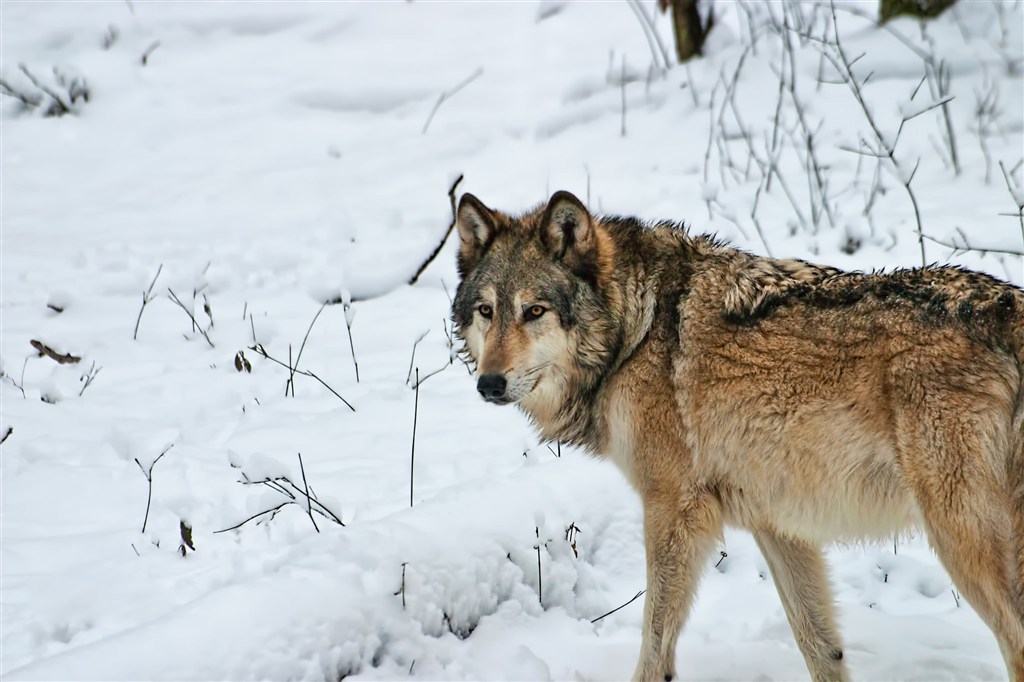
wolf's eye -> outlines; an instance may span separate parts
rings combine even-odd
[[[491,306],[486,304],[482,304],[478,306],[477,310],[480,315],[486,319],[490,319],[493,314],[493,310]]]
[[[524,310],[524,321],[531,321],[541,317],[546,311],[545,307],[538,305],[534,305]]]

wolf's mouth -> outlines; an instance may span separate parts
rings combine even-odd
[[[483,375],[478,378],[477,391],[486,402],[496,405],[505,405],[519,402],[535,390],[542,377],[540,371],[544,367],[537,367],[515,377],[510,383],[503,374],[493,373]]]
[[[535,375],[522,378],[530,382],[525,390],[519,390],[519,387],[525,382],[521,381],[513,386],[501,397],[501,402],[495,404],[507,404],[519,402],[532,393],[539,383],[541,376],[538,374],[533,374]]]

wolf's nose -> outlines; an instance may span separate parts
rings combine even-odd
[[[477,387],[478,391],[485,400],[492,401],[500,400],[504,396],[507,385],[505,377],[501,374],[486,374],[479,378]]]

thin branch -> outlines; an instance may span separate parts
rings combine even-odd
[[[408,386],[413,372],[413,367],[417,346],[428,334],[430,330],[428,329],[421,334],[415,341],[413,345],[407,375],[406,384]]]
[[[343,308],[351,356],[354,368],[356,382],[359,383],[359,369],[354,347],[354,343],[352,333],[352,324],[354,317],[354,310],[350,313],[353,307],[350,299],[343,303]]]
[[[410,286],[414,285],[425,270],[429,265],[438,255],[457,223],[455,193],[458,186],[463,181],[464,175],[460,173],[454,181],[448,191],[452,215],[452,220],[444,235],[434,250],[420,266],[408,282]]]
[[[1018,209],[1017,215],[1020,223],[1022,241],[1024,241],[1024,188],[1017,186],[1013,180],[1012,175],[1015,169],[1008,172],[1001,159],[999,165],[1008,190]]]
[[[27,108],[33,108],[37,107],[42,103],[42,99],[38,97],[34,98],[27,94],[13,87],[0,78],[0,93],[18,100]]]
[[[309,493],[309,488],[304,469],[303,461],[300,453],[298,453],[298,459],[299,461],[301,474],[303,479],[304,491],[307,501],[307,512],[312,523],[317,533],[321,532],[320,531],[313,516],[312,501],[313,501]]]
[[[442,92],[431,111],[425,123],[421,133],[426,134],[430,124],[441,105],[448,99],[455,95],[462,89],[467,86],[483,74],[483,67],[478,67],[473,73],[450,90]]]
[[[942,104],[942,111],[946,134],[945,138],[955,175],[959,176],[961,172],[958,149],[948,103]],[[938,67],[930,66],[929,71],[935,75],[936,94],[942,96],[949,92],[951,77],[951,71],[944,60],[939,60]]]
[[[909,121],[936,108],[943,107],[955,98],[953,95],[947,95],[936,101],[924,108],[912,112],[903,116],[896,134],[896,140],[898,140],[902,131],[904,125]]]
[[[670,67],[670,63],[667,51],[664,45],[661,41],[656,28],[651,18],[642,8],[638,0],[627,0],[630,7],[640,23],[652,55],[652,61],[659,70],[666,70]],[[661,58],[661,64],[658,63],[659,55]]]
[[[942,246],[952,249],[954,253],[961,252],[974,252],[992,254],[1010,255],[1015,256],[1024,257],[1024,251],[1020,250],[1005,249],[987,248],[978,247],[971,245],[965,238],[963,245],[941,240],[924,234],[924,239]]]
[[[400,589],[394,593],[394,597],[395,596],[401,595],[402,601],[403,611],[406,607],[406,596],[405,592],[406,580],[406,569],[408,562],[403,562],[401,566],[402,566],[402,579]]]
[[[258,343],[248,348],[263,357],[281,366],[289,369],[290,371],[294,369],[294,373],[312,378],[316,380],[339,399],[354,412],[355,408],[336,391],[325,382],[321,378],[311,371],[295,369],[268,354],[265,349],[261,344]]]
[[[620,131],[621,137],[626,137],[627,132],[626,127],[627,100],[626,95],[626,59],[624,54],[621,63],[621,75],[620,79],[621,95],[621,129]]]
[[[293,381],[294,377],[294,369],[297,369],[299,363],[305,346],[311,331],[316,321],[327,305],[326,301],[320,307],[308,327],[295,359],[294,365],[290,374],[289,384],[291,382],[293,398],[294,396],[294,385]]]
[[[539,527],[535,526],[535,534],[537,538],[537,545],[534,547],[537,552],[537,564],[538,586],[538,598],[541,605],[543,608],[543,587],[542,578],[541,555],[541,543],[539,539]]]
[[[314,512],[340,526],[346,526],[340,517],[318,500],[316,495],[305,479],[304,467],[302,471],[304,485],[301,489],[292,480],[285,476],[281,476],[273,479],[267,478],[256,480],[251,479],[242,471],[242,478],[239,482],[243,485],[263,485],[288,498],[281,505],[252,516],[236,526],[223,530],[232,530],[263,514],[270,513],[275,513],[286,504],[300,504],[299,498],[303,497],[307,500],[306,509],[307,514]],[[304,465],[300,457],[300,469]],[[319,530],[314,519],[314,526]],[[285,488],[286,483],[291,489]]]
[[[135,324],[135,328],[133,334],[133,340],[137,340],[137,335],[142,315],[146,306],[152,299],[152,290],[158,277],[162,271],[162,262],[158,267],[158,269],[147,290],[142,293],[142,304]]]
[[[92,362],[91,366],[87,373],[79,379],[84,382],[79,394],[80,398],[102,369],[102,367],[96,368],[95,362]]]
[[[221,530],[213,531],[213,534],[222,533],[237,529],[249,522],[266,514],[275,514],[286,505],[292,504],[292,501],[285,501],[270,509],[259,512],[249,517],[235,525]]]
[[[597,622],[629,605],[630,604],[641,596],[645,594],[646,590],[640,590],[635,596],[620,606],[590,621],[592,624]]]
[[[26,399],[26,395],[23,387],[24,385],[24,377],[27,364],[31,356],[27,356],[24,360],[20,378],[20,383],[14,380],[13,376],[8,375],[0,368],[0,379],[8,379],[14,387],[20,391],[24,399]]]
[[[868,79],[866,78],[859,85],[853,74],[839,35],[838,22],[834,0],[830,0],[831,16],[834,35],[834,47],[838,57],[833,56],[827,49],[822,52],[851,90],[869,125],[880,147],[885,153],[905,188],[913,208],[922,263],[923,268],[927,263],[920,209],[914,192],[911,187],[910,180],[902,173],[902,168],[893,151],[899,137],[890,145],[881,132],[865,100],[861,89]]]
[[[172,289],[168,288],[169,296],[189,317],[193,325],[193,331],[198,330],[211,348],[215,347],[213,343],[210,339],[206,331],[198,323],[193,314],[181,301]]]
[[[64,102],[59,95],[43,84],[30,72],[25,64],[21,63],[19,68],[33,84],[38,89],[54,100],[59,107],[62,114],[68,114],[72,112],[71,106]]]
[[[156,40],[148,46],[141,56],[140,61],[143,66],[145,66],[148,64],[148,60],[151,55],[161,44],[160,40]]]
[[[418,417],[419,379],[419,371],[417,367],[415,371],[416,375],[415,395],[414,404],[414,416],[412,436],[410,464],[410,493],[409,500],[411,509],[413,506],[414,482],[415,446],[415,440]]]
[[[134,460],[146,478],[148,484],[147,501],[144,519],[142,526],[141,532],[145,533],[148,521],[148,517],[150,512],[152,493],[152,473],[154,468],[157,463],[174,445],[170,444],[153,460],[148,469],[144,468],[138,458]]]
[[[293,361],[292,348],[292,344],[289,342],[288,349],[288,362],[289,378],[286,383],[284,396],[287,397],[290,389],[292,397],[294,397],[294,386],[295,366]]]
[[[12,435],[13,431],[13,427],[9,426],[6,430],[2,437],[0,437],[0,444],[2,444]]]
[[[450,367],[452,363],[450,362],[435,370],[425,375],[421,378],[417,378],[417,380],[411,388],[416,389],[423,383],[430,378],[444,371]]]

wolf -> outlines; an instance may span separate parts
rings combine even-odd
[[[913,527],[922,528],[953,581],[997,638],[1011,681],[1024,682],[1024,290],[992,277],[952,266],[865,273],[752,255],[671,222],[644,223],[634,218],[592,215],[576,196],[560,190],[546,203],[518,216],[493,210],[468,193],[457,208],[459,284],[451,313],[465,352],[478,370],[477,391],[490,404],[515,404],[530,417],[543,438],[575,444],[616,464],[642,498],[647,580],[641,649],[634,680],[671,680],[675,674],[675,648],[708,557],[727,524],[751,531],[767,562],[800,651],[814,680],[848,680],[821,548],[830,542],[885,538]]]

